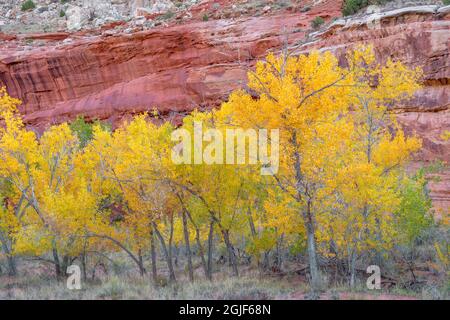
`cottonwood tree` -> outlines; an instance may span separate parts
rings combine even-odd
[[[334,144],[341,134],[345,134],[346,124],[341,118],[348,112],[350,101],[349,93],[352,82],[352,76],[350,71],[339,66],[338,61],[331,53],[313,52],[307,56],[292,57],[286,56],[277,57],[270,53],[265,61],[258,62],[254,73],[249,74],[248,87],[259,95],[255,100],[249,93],[242,91],[234,92],[223,106],[223,111],[231,116],[234,124],[248,128],[280,129],[280,169],[273,176],[284,197],[282,201],[287,204],[292,203],[302,220],[305,229],[312,288],[315,292],[320,286],[320,278],[317,254],[316,235],[317,225],[315,207],[318,201],[318,193],[326,187],[323,181],[324,172],[329,165],[328,160],[336,150]]]
[[[2,94],[10,104],[2,104],[2,117],[6,123],[0,138],[0,155],[2,159],[0,169],[1,175],[11,188],[13,207],[12,212],[16,219],[16,227],[13,236],[14,254],[28,254],[36,257],[40,260],[54,264],[56,275],[60,277],[65,274],[67,267],[79,253],[81,242],[79,237],[90,223],[95,224],[95,198],[90,196],[83,177],[76,173],[74,161],[79,151],[77,138],[72,132],[67,124],[50,127],[39,139],[34,132],[26,129],[17,111],[18,101],[14,101]],[[48,252],[52,252],[50,260],[44,257]]]
[[[147,121],[145,115],[136,118],[113,133],[96,126],[94,130],[92,143],[86,147],[83,157],[83,162],[90,168],[86,168],[91,174],[91,183],[98,197],[102,199],[104,208],[120,208],[119,217],[114,218],[115,222],[107,229],[92,232],[92,236],[107,239],[125,251],[137,265],[142,276],[146,273],[143,260],[144,252],[150,248],[152,257],[152,270],[153,280],[157,282],[156,257],[156,240],[160,241],[161,248],[167,261],[171,280],[175,280],[171,254],[172,246],[168,244],[160,229],[165,222],[171,221],[173,212],[170,212],[170,193],[164,182],[165,172],[169,159],[171,126],[167,123],[161,126],[157,126]]]
[[[328,234],[328,240],[333,240],[334,248],[340,255],[348,259],[351,288],[355,286],[356,264],[359,254],[372,250],[379,252],[391,248],[395,241],[395,214],[400,203],[402,185],[407,178],[405,166],[413,153],[421,148],[421,141],[415,137],[406,137],[402,129],[396,122],[393,114],[388,112],[388,106],[393,107],[397,104],[410,98],[419,87],[418,81],[421,73],[419,69],[409,69],[399,62],[388,61],[382,65],[377,62],[371,47],[365,47],[353,52],[349,58],[350,67],[353,71],[354,84],[351,88],[350,96],[354,99],[351,103],[352,113],[348,115],[348,123],[352,124],[352,133],[341,144],[341,149],[330,168],[336,171],[330,171],[330,184],[337,192],[333,194],[327,207],[332,209],[322,216],[323,234]]]
[[[302,218],[306,237],[312,288],[316,292],[320,286],[320,275],[318,263],[318,238],[330,223],[330,210],[336,202],[343,201],[336,198],[336,167],[342,168],[343,176],[352,172],[362,185],[361,194],[365,195],[369,188],[374,191],[372,199],[383,202],[383,198],[378,198],[390,187],[384,187],[384,183],[396,180],[390,174],[393,168],[403,163],[419,145],[416,139],[406,139],[399,128],[392,136],[384,125],[386,105],[408,97],[417,89],[417,71],[408,69],[400,63],[388,62],[384,67],[376,65],[371,49],[359,48],[347,55],[348,67],[341,67],[333,54],[314,52],[296,57],[285,54],[279,57],[269,54],[265,61],[258,62],[255,72],[249,73],[249,88],[257,98],[244,91],[234,92],[222,107],[222,111],[231,117],[233,124],[249,128],[278,128],[281,132],[280,145],[281,155],[279,172],[273,175],[281,193],[279,203],[286,203],[286,210],[295,209]],[[368,210],[350,206],[345,207],[345,217],[352,221],[351,212]],[[353,154],[357,149],[365,151],[360,157]],[[388,226],[390,221],[378,219],[384,226]],[[345,233],[345,227],[337,232]],[[378,168],[370,168],[378,163]]]
[[[221,114],[213,111],[205,113],[194,112],[191,116],[185,118],[182,128],[189,133],[189,137],[194,137],[195,122],[201,123],[205,132],[209,129],[216,129],[214,137],[209,137],[210,143],[206,143],[206,148],[200,150],[205,159],[195,164],[194,153],[188,155],[193,163],[178,165],[174,175],[171,179],[171,183],[179,192],[181,203],[196,231],[200,232],[199,221],[209,225],[208,246],[208,258],[207,277],[211,277],[210,263],[212,258],[211,242],[215,226],[220,235],[227,250],[229,263],[235,276],[239,275],[236,245],[233,242],[233,235],[241,235],[247,223],[247,211],[246,196],[251,188],[248,177],[256,171],[252,167],[245,164],[241,165],[226,164],[224,160],[226,146],[223,142],[226,136],[227,124],[220,118]],[[190,150],[198,148],[192,138],[188,143],[192,144]]]

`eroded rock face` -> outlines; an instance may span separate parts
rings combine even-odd
[[[100,36],[83,36],[75,35],[60,42],[47,42],[44,46],[19,48],[8,43],[0,49],[0,83],[6,85],[10,93],[23,101],[23,111],[29,124],[38,127],[43,127],[55,122],[69,120],[78,114],[105,119],[112,118],[116,121],[124,115],[147,110],[157,107],[164,113],[185,113],[196,107],[217,105],[226,98],[229,92],[244,85],[248,68],[258,59],[266,55],[269,50],[278,50],[286,43],[293,45],[303,40],[314,18],[320,16],[329,19],[340,15],[341,1],[321,1],[309,11],[233,19],[223,19],[204,22],[200,21],[128,34],[124,33],[105,33]],[[211,10],[214,3],[206,1],[197,8],[198,14]],[[233,1],[223,0],[214,2],[223,6]]]
[[[383,13],[379,25],[370,23],[370,17],[335,21],[327,30],[304,37],[311,31],[311,21],[319,15],[328,21],[339,16],[341,1],[319,1],[309,10],[285,11],[281,14],[276,12],[259,17],[246,17],[192,22],[133,33],[107,33],[95,36],[74,36],[60,35],[62,42],[48,42],[45,46],[19,51],[11,41],[0,49],[0,85],[6,85],[9,92],[23,101],[22,111],[28,124],[40,130],[52,124],[73,119],[78,115],[112,121],[115,125],[134,114],[156,108],[169,120],[178,121],[182,116],[196,108],[208,108],[219,105],[233,89],[245,87],[247,70],[253,66],[256,60],[266,55],[269,50],[278,51],[286,44],[296,53],[305,53],[313,49],[330,50],[341,56],[348,48],[360,44],[373,44],[379,61],[389,58],[399,59],[411,66],[421,66],[424,71],[424,85],[413,100],[393,107],[407,132],[415,132],[422,137],[424,147],[415,165],[436,160],[450,161],[449,143],[440,139],[444,130],[450,130],[449,102],[450,84],[449,46],[450,24],[449,7],[430,6]],[[432,195],[438,207],[448,211],[450,198],[450,175],[447,169],[441,181],[432,183]],[[213,5],[206,3],[192,11],[194,16],[211,9]],[[231,1],[221,0],[222,6]]]
[[[444,141],[442,135],[445,130],[450,130],[450,6],[445,7],[431,6],[422,6],[395,10],[384,13],[378,27],[370,23],[371,17],[366,17],[358,20],[352,19],[336,21],[327,31],[317,34],[310,43],[300,46],[295,52],[300,53],[307,52],[313,48],[324,50],[330,50],[342,57],[348,48],[363,43],[369,43],[373,45],[379,61],[385,61],[389,58],[401,60],[411,67],[421,67],[424,73],[423,88],[417,92],[414,99],[392,107],[399,121],[408,133],[414,133],[421,137],[423,142],[423,148],[416,158],[415,167],[441,160],[446,168],[439,176],[439,181],[430,182],[431,192],[435,207],[439,209],[438,215],[449,213],[450,203],[450,170],[448,166],[450,159],[450,141]]]

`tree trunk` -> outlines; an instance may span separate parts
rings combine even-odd
[[[86,281],[87,279],[87,242],[85,238],[83,245],[83,249],[82,253],[80,257],[81,263],[82,272],[83,280]]]
[[[265,251],[263,255],[263,262],[261,266],[262,267],[262,271],[267,271],[270,265],[270,259],[269,254],[270,256],[270,251]]]
[[[311,199],[307,199],[307,206],[306,210],[302,212],[304,222],[307,234],[307,246],[309,266],[311,278],[311,287],[314,295],[320,290],[320,275],[318,266],[315,236],[315,229],[313,216],[311,205],[312,207]],[[304,180],[301,168],[301,158],[297,148],[294,154],[295,160],[295,177],[297,185],[297,201],[303,202],[308,195],[308,186]],[[295,147],[298,148],[297,137],[296,130],[292,134],[292,142]]]
[[[197,245],[199,248],[199,254],[201,259],[202,265],[204,271],[205,277],[209,280],[211,280],[207,262],[206,262],[204,250],[202,243],[201,243],[199,230],[200,229],[196,228],[196,239]]]
[[[57,250],[55,247],[52,250],[53,257],[55,269],[55,273],[58,280],[61,280],[63,274],[61,269],[61,265]]]
[[[189,233],[187,224],[187,220],[186,213],[183,209],[182,214],[182,218],[184,235],[188,261],[188,265],[189,277],[190,281],[193,281],[194,279],[193,267],[192,262],[192,255],[190,246]]]
[[[248,207],[247,214],[248,215],[249,225],[252,237],[254,240],[257,236],[257,234],[251,211],[250,207]],[[261,257],[260,253],[257,257],[257,260],[258,268],[260,272],[260,275],[264,270],[263,263],[261,263]]]
[[[283,261],[282,252],[282,247],[284,235],[283,233],[278,240],[277,238],[276,249],[276,255],[275,266],[277,270],[281,271]]]
[[[66,255],[66,256],[63,257],[63,260],[61,268],[62,270],[61,269],[62,273],[62,275],[64,278],[67,274],[67,270],[71,262],[72,261],[70,257]]]
[[[315,293],[319,291],[321,282],[320,276],[320,272],[318,267],[315,234],[314,224],[311,212],[311,204],[308,200],[307,209],[303,216],[304,216],[305,223],[307,234],[307,244],[308,258],[311,280],[311,287],[313,292]]]
[[[171,282],[177,281],[176,280],[176,279],[172,261],[171,256],[171,250],[168,250],[165,242],[163,237],[159,231],[157,227],[156,223],[153,222],[152,224],[155,232],[157,236],[160,241],[162,249],[164,256],[165,256],[169,271],[169,278]]]
[[[200,236],[200,232],[198,227],[194,225],[196,232],[196,242],[199,249],[199,254],[201,259],[202,265],[204,271],[205,277],[209,280],[211,280],[207,262],[205,258],[205,254],[203,246],[201,242]]]
[[[357,256],[355,251],[353,249],[350,259],[350,288],[354,289],[355,288],[356,278],[356,261]]]
[[[185,208],[185,212],[195,229],[196,235],[196,242],[199,249],[199,253],[201,260],[202,265],[204,272],[206,278],[211,281],[212,280],[212,276],[210,272],[209,264],[207,262],[205,258],[204,246],[201,242],[200,236],[200,232],[199,228],[193,219],[189,211]]]
[[[151,254],[152,272],[152,279],[154,284],[156,285],[158,281],[157,268],[157,264],[156,266],[157,261],[156,256],[156,251],[154,237],[154,233],[152,228],[150,235]]]
[[[230,240],[229,233],[229,231],[227,230],[222,230],[222,234],[226,245],[229,257],[230,263],[233,273],[234,276],[238,277],[239,275],[236,256],[234,250],[234,248]]]
[[[11,251],[9,247],[8,246],[7,240],[4,238],[2,234],[0,234],[0,239],[2,243],[3,250],[7,258],[8,268],[8,275],[11,276],[16,276],[17,274],[17,266],[15,257],[11,254]]]
[[[143,258],[141,250],[139,248],[138,253],[139,269],[140,276],[143,277],[145,276],[146,272],[143,261]]]
[[[174,224],[173,215],[171,215],[170,218],[170,231],[168,247],[168,260],[170,265],[169,269],[170,273],[170,280],[171,282],[175,282],[176,281],[175,274],[172,261],[172,248],[174,229]]]
[[[11,276],[16,276],[17,274],[17,266],[15,257],[10,254],[7,254],[8,271],[8,275]]]
[[[211,221],[210,226],[210,228],[208,238],[208,263],[207,261],[208,267],[208,277],[211,281],[212,279],[212,263],[213,255],[214,235],[214,221]]]

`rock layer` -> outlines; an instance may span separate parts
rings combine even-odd
[[[411,66],[421,66],[424,71],[423,87],[412,101],[393,107],[400,121],[410,133],[415,132],[422,137],[424,147],[415,164],[440,160],[448,163],[450,159],[449,143],[440,139],[444,130],[450,130],[449,102],[450,84],[449,42],[450,28],[450,7],[425,6],[383,13],[375,25],[369,17],[336,21],[324,31],[310,34],[311,22],[317,15],[329,20],[340,15],[340,1],[323,1],[306,12],[294,12],[236,19],[225,19],[203,22],[194,22],[129,34],[104,33],[100,36],[68,37],[65,33],[49,36],[48,40],[66,39],[62,43],[54,41],[28,51],[20,51],[12,45],[5,45],[0,50],[0,85],[6,85],[10,94],[23,100],[22,112],[28,125],[41,129],[55,123],[70,120],[79,115],[111,121],[116,125],[131,115],[156,108],[168,119],[177,119],[195,108],[207,108],[219,105],[233,89],[245,87],[247,70],[270,50],[277,51],[286,45],[296,53],[304,53],[314,49],[331,50],[342,56],[346,49],[359,44],[373,44],[379,60],[399,59]],[[432,195],[438,208],[448,211],[450,198],[449,170],[442,174],[443,180],[432,183]],[[34,39],[42,39],[39,34]]]
[[[438,215],[448,214],[450,206],[450,170],[448,165],[450,160],[450,141],[445,141],[442,137],[445,130],[450,131],[450,6],[445,7],[431,6],[422,6],[395,10],[381,14],[379,24],[374,23],[373,17],[369,16],[358,19],[337,20],[326,31],[318,33],[307,43],[296,48],[295,53],[305,53],[312,49],[330,50],[342,57],[348,48],[360,44],[372,44],[379,61],[385,61],[389,58],[402,61],[412,67],[421,67],[424,73],[423,82],[423,88],[417,92],[414,99],[393,107],[399,121],[408,133],[414,133],[421,137],[423,142],[423,147],[421,151],[416,157],[413,167],[417,167],[439,161],[443,161],[444,171],[438,176],[438,180],[430,182],[431,194],[435,207],[439,210]]]

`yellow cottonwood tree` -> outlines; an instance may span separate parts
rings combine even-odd
[[[322,242],[330,224],[337,221],[332,219],[336,210],[329,210],[342,201],[342,195],[336,196],[336,188],[342,188],[341,193],[347,194],[349,187],[354,193],[347,197],[356,199],[349,211],[344,211],[345,221],[357,222],[352,212],[361,212],[356,203],[365,205],[367,192],[372,194],[371,199],[379,204],[384,201],[390,188],[383,185],[388,182],[394,183],[396,178],[390,176],[390,168],[402,163],[419,145],[416,139],[406,139],[399,128],[394,136],[382,127],[385,118],[374,120],[381,115],[387,115],[386,106],[411,95],[417,88],[418,70],[409,70],[401,64],[388,61],[385,66],[376,65],[371,48],[359,48],[347,54],[348,67],[341,67],[333,54],[315,52],[297,57],[284,55],[277,57],[272,54],[257,64],[256,71],[249,74],[249,88],[258,94],[257,100],[244,91],[234,92],[220,110],[232,119],[233,124],[249,128],[280,128],[280,171],[272,176],[285,198],[281,203],[295,202],[295,206],[289,204],[289,209],[294,208],[302,218],[306,235],[311,281],[313,292],[320,287],[320,278],[317,258],[318,242]],[[359,194],[353,187],[337,183],[338,172],[343,177],[350,174],[362,184]],[[339,235],[345,233],[346,228],[337,223]],[[368,165],[367,151],[373,159]],[[379,220],[381,224],[390,225],[387,220]]]
[[[356,261],[361,252],[373,249],[378,250],[391,248],[395,240],[395,213],[400,203],[401,184],[407,180],[405,166],[411,155],[421,147],[421,141],[415,137],[406,137],[402,129],[396,122],[393,114],[389,113],[388,108],[410,98],[419,87],[418,81],[421,74],[420,69],[409,69],[399,62],[388,61],[381,66],[376,60],[373,51],[369,46],[353,52],[349,60],[354,73],[354,82],[350,94],[354,99],[351,106],[353,111],[348,117],[348,121],[353,123],[353,131],[341,153],[334,159],[335,165],[331,166],[330,184],[336,191],[327,207],[333,209],[321,217],[321,240],[333,240],[335,253],[339,253],[342,258],[347,258],[350,272],[350,285],[354,287],[355,281]]]
[[[89,172],[91,188],[99,199],[103,199],[103,207],[120,207],[122,212],[120,217],[116,217],[116,223],[105,229],[93,230],[92,235],[101,238],[108,239],[127,253],[138,266],[141,274],[145,273],[142,257],[150,243],[152,247],[152,259],[155,263],[154,237],[158,236],[167,259],[172,280],[175,276],[169,255],[171,248],[167,248],[165,241],[158,227],[159,223],[166,218],[170,193],[167,189],[164,181],[166,174],[166,169],[169,165],[171,125],[167,123],[161,126],[154,125],[146,119],[146,115],[141,115],[112,133],[98,126],[94,127],[94,136],[92,142],[86,148],[80,161],[85,167],[84,171]],[[154,279],[157,280],[154,268]]]
[[[314,206],[318,203],[318,192],[326,186],[323,181],[324,171],[328,168],[330,155],[335,153],[341,137],[348,134],[346,122],[339,119],[347,113],[351,100],[349,87],[353,82],[351,71],[339,66],[337,59],[330,53],[313,52],[307,56],[291,57],[285,56],[277,57],[270,53],[265,61],[258,62],[255,73],[250,73],[248,86],[260,96],[255,100],[248,93],[241,91],[233,93],[228,102],[223,105],[223,112],[231,116],[234,124],[249,128],[280,129],[280,169],[273,177],[286,198],[289,198],[296,203],[296,209],[303,222],[307,239],[307,246],[312,287],[318,290],[320,279],[317,257],[316,238],[316,214]],[[286,199],[283,203],[290,203]]]
[[[79,151],[78,139],[72,132],[67,124],[53,126],[38,139],[34,132],[26,129],[17,110],[20,101],[8,97],[6,91],[2,90],[3,99],[1,115],[5,122],[5,127],[1,130],[0,141],[0,155],[1,159],[0,176],[11,186],[13,195],[11,199],[14,203],[14,215],[18,221],[14,234],[14,253],[31,255],[54,264],[57,277],[65,274],[66,268],[74,258],[78,256],[84,246],[86,233],[89,228],[100,223],[96,219],[96,200],[87,189],[87,185],[77,169],[74,162]],[[40,257],[48,254],[51,251],[51,259]]]
[[[233,241],[233,235],[239,236],[248,231],[248,218],[247,214],[249,194],[253,193],[251,181],[258,168],[243,164],[239,165],[226,164],[220,156],[216,158],[213,150],[212,155],[213,162],[208,164],[208,160],[199,163],[187,164],[177,166],[171,179],[173,187],[177,189],[184,208],[196,230],[201,229],[197,226],[201,223],[209,225],[210,234],[207,238],[211,238],[211,231],[214,225],[226,248],[232,271],[235,276],[239,275],[237,256],[237,248]],[[205,149],[196,147],[193,139],[189,141],[192,150],[198,149],[203,155],[209,155],[209,146],[213,146],[214,142],[223,141],[228,124],[224,115],[220,112],[213,111],[205,113],[196,112],[185,118],[182,128],[193,137],[195,122],[201,123],[205,132],[209,129],[217,129],[221,137],[214,137]],[[215,149],[216,153],[224,155],[226,146],[221,144]],[[209,247],[208,261],[211,260],[211,252]],[[191,160],[195,160],[194,154],[190,154]],[[211,272],[205,271],[209,277]]]

